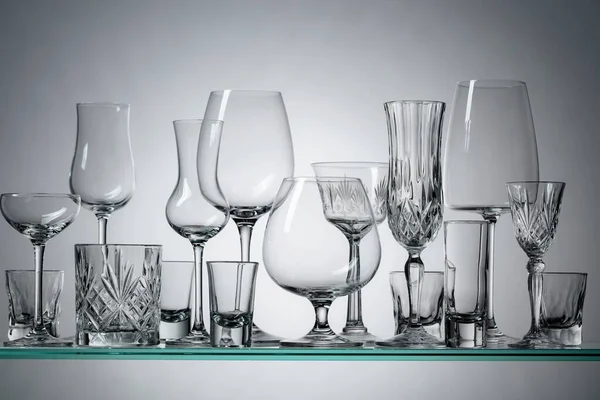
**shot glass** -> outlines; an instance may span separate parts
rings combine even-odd
[[[445,267],[445,286],[444,290],[446,306],[445,315],[445,342],[447,347],[458,347],[477,348],[486,346],[486,316],[485,312],[486,284],[486,267],[488,239],[487,234],[487,221],[448,221],[444,223]]]
[[[5,273],[9,312],[8,313],[9,324],[8,333],[8,340],[11,341],[22,338],[28,334],[33,327],[35,306],[35,270],[7,270]],[[64,276],[63,271],[49,270],[43,270],[43,278],[42,306],[43,312],[42,319],[46,329],[53,337],[59,337],[60,296],[63,288]]]
[[[426,332],[436,337],[440,340],[444,339],[442,330],[444,273],[440,271],[425,271],[422,284],[420,305],[420,320]],[[395,330],[394,335],[400,334],[406,327],[409,323],[410,319],[409,295],[405,271],[391,271],[389,277],[393,300],[393,305],[395,324]]]
[[[190,295],[192,282],[194,263],[186,261],[163,261],[161,275],[160,304],[160,339],[171,340],[178,339],[187,335],[190,329],[190,319],[191,315],[190,306]]]
[[[256,275],[258,264],[254,262],[207,261],[209,284],[210,312],[210,343],[212,347],[250,347],[252,340],[252,324]]]
[[[566,346],[579,346],[582,342],[582,329],[583,311],[587,280],[587,273],[551,272],[545,272],[542,274],[543,280],[542,309],[540,321],[540,325],[545,334],[554,341]]]

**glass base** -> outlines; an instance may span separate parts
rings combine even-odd
[[[317,331],[313,330],[302,338],[289,340],[283,340],[280,342],[280,346],[285,347],[296,347],[327,348],[343,348],[362,347],[363,343],[349,340],[339,335],[335,334],[332,330],[324,331]]]
[[[565,347],[560,344],[555,342],[543,333],[542,332],[532,333],[530,332],[522,339],[516,342],[509,344],[509,347],[513,348],[530,349],[561,349]]]
[[[339,334],[339,336],[353,342],[359,342],[363,344],[363,347],[374,347],[376,342],[381,340],[380,338],[368,332],[368,328],[362,327],[361,329],[357,329],[353,327],[349,328],[345,327],[343,330],[343,333]]]
[[[501,332],[498,327],[494,324],[493,326],[486,329],[486,341],[487,343],[486,347],[499,348],[506,348],[512,343],[516,342],[518,339],[507,335]],[[488,319],[488,325],[490,322]]]
[[[402,333],[386,340],[376,342],[376,346],[391,347],[401,347],[424,348],[442,348],[446,345],[436,337],[427,333],[422,326],[416,326],[414,327],[408,326]]]
[[[209,334],[205,331],[200,331],[198,332],[193,332],[184,337],[178,339],[172,340],[166,340],[166,346],[187,347],[210,347],[210,338]]]
[[[264,331],[256,325],[254,323],[252,326],[252,337],[251,341],[252,343],[252,347],[278,347],[283,338],[268,333]]]
[[[17,340],[3,342],[5,347],[69,347],[73,346],[73,341],[71,340],[60,339],[52,336],[47,332],[37,333],[31,332],[27,335]]]

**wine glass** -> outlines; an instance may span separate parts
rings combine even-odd
[[[176,139],[179,170],[177,183],[167,203],[165,212],[168,223],[178,234],[190,241],[194,251],[194,318],[189,335],[177,340],[169,341],[169,345],[210,345],[210,338],[204,324],[202,298],[202,276],[203,252],[206,242],[220,232],[229,220],[227,204],[216,182],[216,160],[223,121],[211,120],[190,119],[173,121]],[[205,197],[200,188],[201,179],[205,184],[205,188],[211,197]],[[218,198],[218,202],[213,202],[208,198]]]
[[[314,327],[307,335],[299,339],[280,341],[281,346],[302,347],[360,347],[364,343],[351,340],[335,334],[328,324],[328,313],[331,303],[338,297],[347,295],[360,289],[371,280],[378,268],[381,256],[381,250],[376,222],[366,193],[360,179],[332,177],[328,178],[285,178],[277,195],[267,223],[263,245],[264,262],[267,273],[281,287],[295,294],[306,297],[315,308],[316,320]],[[348,250],[353,247],[361,253],[360,266],[357,258],[348,258]]]
[[[43,260],[46,243],[70,225],[78,214],[80,209],[81,201],[79,195],[50,193],[5,193],[0,196],[0,208],[3,216],[12,227],[31,241],[34,248],[35,278],[35,305],[33,326],[30,332],[24,337],[14,341],[5,342],[4,346],[19,347],[28,347],[32,346],[47,347],[58,347],[71,346],[73,342],[53,337],[47,330],[43,320]]]
[[[510,347],[525,348],[562,348],[560,344],[552,341],[543,331],[540,326],[540,318],[542,307],[543,281],[543,272],[545,268],[545,264],[542,258],[553,242],[555,237],[565,184],[561,182],[545,182],[507,182],[508,195],[513,224],[513,229],[518,243],[529,258],[527,265],[528,275],[528,285],[531,307],[532,318],[530,331],[520,341],[509,344]]]
[[[374,215],[377,224],[381,224],[386,219],[386,208],[387,186],[388,163],[376,162],[319,162],[311,164],[314,171],[317,177],[353,177],[361,180],[368,196]],[[378,338],[370,333],[369,333],[362,320],[362,302],[361,289],[348,295],[347,316],[345,325],[340,335],[345,337],[350,340],[363,342],[364,345],[373,346]],[[352,249],[358,249],[358,246],[351,247],[350,257],[356,257],[358,262],[359,254],[352,252]]]
[[[215,91],[210,94],[204,117],[205,120],[216,119],[224,121],[221,144],[219,148],[217,176],[219,186],[228,202],[231,219],[236,223],[240,235],[241,249],[241,261],[250,261],[250,246],[252,230],[256,221],[270,210],[275,196],[283,178],[293,176],[294,164],[293,147],[286,109],[280,92],[249,90],[224,90]],[[277,345],[281,339],[260,330],[257,326],[253,325],[252,341],[254,345]]]
[[[493,305],[494,282],[494,241],[495,225],[501,215],[510,211],[505,184],[510,181],[539,180],[539,168],[536,138],[527,88],[524,82],[505,80],[472,80],[458,82],[455,91],[452,114],[450,118],[444,156],[443,185],[445,204],[450,209],[477,213],[489,222],[488,227],[487,293],[486,302],[487,329],[486,333],[488,345],[504,346],[514,340],[500,332],[495,321]]]
[[[129,127],[130,106],[126,104],[108,103],[77,103],[77,136],[75,152],[72,163],[70,177],[70,188],[72,193],[80,195],[83,206],[93,212],[98,220],[98,240],[100,244],[106,244],[107,230],[107,221],[114,211],[126,205],[133,195],[135,184],[134,166],[131,149]]]

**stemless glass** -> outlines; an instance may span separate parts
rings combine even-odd
[[[375,218],[377,224],[381,224],[385,220],[386,214],[387,181],[388,167],[388,163],[376,162],[320,162],[311,164],[317,177],[352,177],[360,179],[367,193]],[[362,304],[361,289],[348,295],[347,317],[346,322],[341,335],[353,341],[360,341],[367,345],[373,345],[378,338],[370,333],[363,323],[362,314]],[[354,254],[351,247],[350,257],[358,257],[358,254]]]
[[[299,339],[280,341],[281,346],[304,347],[362,347],[362,342],[351,341],[335,334],[328,324],[328,313],[331,303],[338,297],[347,295],[360,289],[371,280],[378,268],[381,256],[381,250],[376,222],[366,193],[360,180],[353,178],[285,178],[277,195],[267,223],[263,245],[264,260],[267,273],[281,287],[297,295],[306,297],[315,308],[316,320],[314,327],[307,335]],[[361,255],[360,260],[348,257],[348,250],[355,245]],[[354,200],[350,201],[341,195],[351,190]]]
[[[499,330],[495,321],[493,308],[494,244],[495,225],[501,215],[510,211],[505,186],[508,181],[539,180],[538,154],[534,127],[527,88],[524,82],[505,80],[470,80],[457,83],[453,103],[453,109],[450,118],[444,156],[443,185],[445,205],[451,209],[477,213],[490,223],[488,227],[488,257],[486,310],[487,326],[486,334],[488,344],[503,346],[514,340],[504,334]]]
[[[28,193],[24,194],[6,193],[0,196],[0,209],[7,222],[16,230],[30,240],[34,248],[35,278],[35,304],[33,328],[26,336],[14,341],[5,342],[5,346],[18,347],[38,346],[49,347],[71,346],[72,342],[53,337],[46,329],[43,319],[43,262],[46,243],[70,225],[79,213],[81,201],[79,196],[68,194],[44,193]]]
[[[191,242],[194,252],[194,317],[190,334],[178,340],[170,341],[169,345],[210,345],[210,338],[204,324],[202,298],[202,274],[203,252],[206,242],[220,232],[229,220],[229,215],[226,201],[219,189],[215,174],[222,121],[193,119],[173,121],[177,146],[179,171],[177,183],[167,203],[165,212],[168,223],[180,235]],[[200,182],[204,183],[206,191],[215,202],[208,199],[200,189]]]
[[[258,218],[266,214],[270,209],[282,179],[293,175],[294,165],[293,147],[286,109],[280,92],[251,90],[224,90],[211,92],[203,119],[224,121],[221,144],[219,148],[217,177],[219,185],[225,198],[229,204],[229,212],[239,231],[241,246],[241,261],[250,261],[250,246],[252,230]],[[276,345],[281,338],[268,334],[253,325],[253,344]]]
[[[126,104],[108,103],[78,103],[77,108],[77,136],[75,152],[72,163],[70,177],[70,189],[72,193],[80,195],[83,206],[93,212],[98,220],[98,241],[101,245],[106,243],[107,231],[107,221],[114,211],[126,205],[133,195],[135,187],[135,173],[130,141],[129,124],[130,106]]]

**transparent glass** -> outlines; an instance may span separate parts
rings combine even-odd
[[[480,214],[489,223],[488,228],[488,257],[486,314],[487,320],[486,334],[488,343],[502,346],[515,340],[503,334],[499,329],[495,321],[493,307],[494,283],[494,244],[495,224],[500,216],[510,210],[505,187],[506,181],[539,180],[539,168],[536,138],[527,88],[525,82],[506,80],[470,80],[457,82],[445,143],[443,175],[443,184],[445,205],[451,209]]]
[[[112,213],[126,205],[133,195],[135,187],[135,173],[130,141],[129,122],[130,106],[126,104],[106,103],[78,103],[77,108],[77,136],[75,152],[72,163],[70,175],[70,188],[72,193],[80,195],[83,206],[93,212],[98,220],[98,242],[104,244],[107,240],[107,222]]]
[[[281,92],[272,91],[249,90],[224,90],[211,92],[203,119],[215,119],[224,121],[221,144],[219,148],[217,173],[218,183],[228,204],[231,217],[238,227],[241,245],[241,261],[250,261],[250,246],[253,227],[257,219],[264,215],[271,209],[274,198],[283,178],[293,176],[294,160],[293,147],[287,113]],[[253,344],[276,345],[281,338],[266,333],[253,325]]]
[[[366,192],[360,180],[353,178],[285,178],[277,195],[267,223],[263,245],[263,255],[267,273],[281,287],[310,301],[315,309],[316,321],[312,330],[305,336],[299,339],[280,341],[281,346],[306,347],[345,347],[362,346],[362,342],[354,342],[335,334],[329,325],[327,317],[330,305],[337,297],[345,296],[362,288],[371,280],[378,268],[381,256],[381,250],[376,222]],[[354,248],[354,254],[360,253],[360,257],[348,257],[349,248]]]
[[[486,346],[485,323],[486,273],[488,229],[489,221],[445,221],[444,226],[445,273],[445,302],[446,306],[445,315],[445,342],[448,347],[467,347],[474,348]]]
[[[194,307],[193,320],[189,334],[179,340],[169,343],[175,345],[209,345],[210,339],[204,323],[202,297],[202,278],[203,252],[207,241],[219,233],[229,221],[229,214],[226,200],[221,192],[216,179],[216,169],[221,130],[223,125],[223,121],[191,119],[173,121],[176,139],[179,170],[177,183],[166,205],[165,214],[169,225],[181,236],[189,240],[194,250],[194,262],[193,303]],[[201,190],[200,183],[203,183],[211,197],[206,196]]]
[[[191,315],[190,304],[190,296],[195,262],[183,261],[163,261],[161,271],[160,306],[161,317],[160,328],[160,339],[164,339],[168,341],[179,339],[187,335],[190,331],[190,319]]]
[[[98,347],[111,347],[157,345],[159,343],[162,246],[158,245],[86,244],[75,244],[76,333],[76,340],[78,345]]]
[[[33,327],[25,337],[12,341],[6,342],[5,346],[19,347],[42,346],[49,347],[70,346],[73,342],[53,337],[48,331],[44,323],[43,314],[44,310],[43,301],[44,286],[43,271],[44,252],[47,242],[66,228],[72,223],[80,211],[81,201],[79,195],[49,193],[5,193],[0,196],[0,209],[5,219],[12,227],[31,241],[34,249],[35,279],[35,294],[34,299],[35,303]]]
[[[587,273],[553,272],[544,272],[542,275],[543,282],[542,305],[542,311],[540,323],[543,332],[553,340],[567,346],[580,346],[582,342],[583,316],[583,311],[587,282]]]
[[[441,346],[442,342],[424,330],[420,321],[420,306],[424,266],[420,256],[424,248],[435,239],[442,224],[443,214],[443,205],[440,156],[442,123],[446,103],[435,101],[401,101],[389,102],[384,104],[388,129],[389,147],[389,180],[387,198],[387,213],[388,225],[396,241],[408,251],[408,259],[404,268],[408,285],[410,308],[410,323],[400,335],[396,336],[393,343],[386,341],[376,343],[389,346]]]
[[[258,264],[254,262],[220,261],[207,261],[209,280],[211,326],[211,347],[250,347],[252,343],[252,328],[256,275]]]
[[[367,193],[377,224],[381,224],[385,219],[387,210],[386,209],[387,185],[388,163],[374,162],[320,162],[311,164],[316,176],[319,177],[352,177],[360,179]],[[362,301],[361,290],[348,295],[348,301],[346,323],[340,335],[354,341],[359,341],[368,346],[373,346],[378,338],[370,333],[363,322],[362,313]],[[351,257],[356,257],[357,255],[351,253]]]
[[[509,345],[513,347],[530,348],[545,348],[560,347],[561,345],[551,340],[541,329],[540,320],[542,304],[543,282],[542,273],[546,267],[542,258],[553,242],[556,233],[565,185],[563,182],[533,181],[535,182],[510,182],[506,184],[508,191],[514,233],[518,243],[529,258],[527,265],[528,277],[528,287],[531,306],[532,321],[530,330],[521,340]]]
[[[19,339],[27,335],[33,329],[35,310],[35,270],[5,270],[8,305],[8,318],[9,322],[8,333],[8,341]],[[60,297],[63,288],[64,276],[63,271],[43,270],[42,299],[42,317],[44,326],[51,336],[59,338]]]

